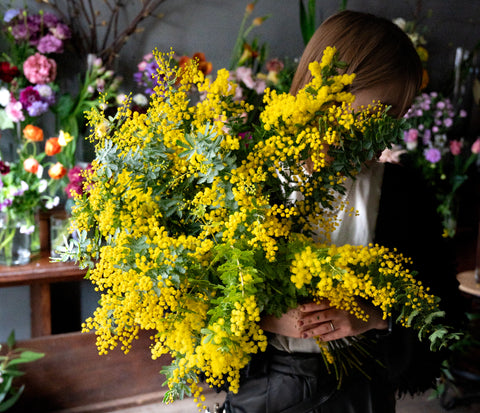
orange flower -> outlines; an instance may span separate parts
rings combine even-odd
[[[44,136],[43,131],[42,129],[36,126],[29,124],[23,129],[23,134],[25,138],[31,141],[35,142],[39,142],[43,141]]]
[[[24,170],[30,173],[35,174],[38,172],[39,166],[39,162],[34,158],[29,158],[25,159],[23,164]]]
[[[53,156],[61,152],[61,147],[59,143],[59,138],[57,137],[52,137],[47,140],[45,146],[45,152],[47,156]]]
[[[188,56],[183,56],[179,59],[178,63],[180,67],[184,67],[186,63],[193,59],[197,62],[199,70],[205,75],[206,75],[210,74],[213,68],[212,63],[206,60],[204,53],[200,52],[198,52],[194,54],[192,58]]]
[[[62,178],[67,173],[67,169],[59,162],[56,163],[49,168],[48,175],[53,179],[57,180]]]

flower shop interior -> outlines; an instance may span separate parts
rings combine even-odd
[[[35,0],[4,0],[0,9],[0,235],[0,411],[23,412],[70,412],[213,411],[224,395],[204,386],[206,400],[197,404],[192,397],[166,404],[161,400],[169,394],[162,369],[171,363],[172,352],[158,350],[165,337],[154,340],[155,326],[132,316],[117,339],[98,341],[110,333],[95,334],[102,314],[106,320],[123,304],[103,294],[118,283],[99,278],[93,269],[101,255],[88,254],[109,245],[123,229],[111,230],[118,223],[113,204],[94,205],[92,170],[101,171],[108,179],[97,181],[108,187],[112,176],[121,175],[119,169],[97,165],[110,162],[114,147],[103,139],[127,107],[139,116],[148,110],[160,79],[158,55],[169,56],[169,64],[180,69],[193,62],[205,79],[214,79],[225,68],[236,87],[234,99],[261,108],[266,89],[287,94],[301,53],[316,28],[331,15],[342,10],[362,11],[384,17],[398,25],[412,40],[423,67],[422,89],[402,119],[399,141],[385,151],[387,162],[397,162],[406,153],[434,195],[442,233],[438,235],[454,257],[455,269],[451,274],[437,274],[455,280],[465,317],[462,332],[443,363],[441,373],[423,405],[412,404],[415,398],[399,401],[399,412],[434,411],[474,412],[480,405],[480,180],[480,1],[464,0],[253,0]],[[98,231],[110,234],[102,243],[93,232],[72,230],[72,215],[84,226],[75,210],[90,196],[90,219],[99,221]],[[151,265],[144,255],[145,237],[135,247],[138,268]],[[143,189],[129,200],[148,216],[149,206],[142,207]],[[134,284],[130,287],[162,294],[156,286]],[[141,291],[136,297],[149,307],[149,294]],[[84,250],[81,262],[75,261],[74,247]],[[183,225],[182,208],[174,224],[178,230]],[[198,90],[191,101],[202,99]],[[118,324],[109,325],[113,335]],[[183,202],[181,193],[173,203]]]

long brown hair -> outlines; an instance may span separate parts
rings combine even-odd
[[[356,77],[349,90],[352,94],[357,91],[388,83],[396,84],[401,86],[402,96],[398,96],[398,110],[401,115],[408,109],[413,99],[420,89],[422,77],[422,65],[413,44],[405,33],[391,21],[371,14],[346,10],[329,17],[316,31],[307,45],[300,61],[290,89],[291,94],[295,94],[312,79],[308,68],[309,62],[321,60],[324,49],[328,46],[335,46],[340,60],[348,64],[345,73],[355,73]]]

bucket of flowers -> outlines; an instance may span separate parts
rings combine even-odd
[[[67,170],[60,162],[46,162],[46,156],[56,155],[61,151],[61,147],[58,143],[58,138],[50,138],[46,143],[44,152],[39,150],[39,142],[44,141],[44,133],[42,129],[29,123],[23,130],[23,135],[18,152],[18,159],[13,162],[5,161],[0,152],[0,265],[19,265],[29,263],[31,252],[40,250],[39,227],[36,222],[37,212],[42,208],[51,209],[59,204],[59,197],[50,194],[49,188],[66,174]],[[44,168],[49,165],[48,172],[49,180],[44,175]]]
[[[99,307],[83,326],[85,331],[95,330],[100,355],[119,345],[127,353],[140,329],[152,332],[151,354],[154,359],[169,353],[173,362],[164,369],[169,389],[164,400],[168,402],[191,394],[199,397],[202,377],[210,386],[222,386],[237,392],[241,372],[254,354],[265,350],[268,341],[259,324],[261,314],[279,315],[303,300],[329,299],[332,304],[365,318],[354,297],[361,297],[381,309],[384,317],[398,314],[397,322],[417,330],[422,338],[430,339],[435,349],[458,336],[443,325],[437,297],[429,294],[408,269],[408,258],[380,246],[338,246],[316,242],[312,234],[322,232],[327,238],[335,222],[329,212],[340,200],[346,177],[354,176],[364,162],[399,138],[401,128],[382,105],[352,112],[353,95],[345,90],[355,75],[339,75],[335,49],[328,47],[321,62],[311,63],[312,81],[296,95],[266,91],[265,106],[255,127],[245,122],[245,113],[254,109],[249,104],[234,99],[236,90],[227,70],[219,70],[214,80],[206,79],[193,63],[178,70],[171,62],[173,55],[156,53],[162,83],[156,87],[146,113],[134,112],[126,104],[112,118],[95,109],[89,115],[97,155],[85,176],[84,193],[76,197],[72,213],[72,228],[79,236],[64,247],[61,259],[73,259],[89,270],[88,276],[102,294]],[[319,341],[325,361],[340,378],[345,372],[338,361],[342,350]],[[193,82],[204,98],[194,104],[187,96]],[[327,163],[321,147],[328,142],[334,159]],[[303,166],[309,157],[314,167],[308,170]]]

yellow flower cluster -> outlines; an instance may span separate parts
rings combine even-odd
[[[405,268],[406,260],[379,246],[356,247],[316,245],[311,238],[313,232],[331,233],[336,225],[333,209],[346,177],[356,175],[352,160],[366,156],[360,140],[380,129],[384,135],[375,136],[375,142],[387,142],[393,127],[380,104],[355,114],[350,105],[355,96],[344,91],[355,76],[335,75],[335,49],[328,48],[321,63],[311,65],[313,80],[295,96],[267,91],[260,126],[245,125],[245,115],[253,108],[234,100],[235,85],[228,81],[228,71],[220,70],[215,80],[206,79],[193,62],[183,68],[174,68],[171,54],[156,53],[163,84],[157,87],[145,114],[133,113],[127,106],[120,108],[114,119],[94,109],[88,116],[96,146],[96,158],[88,174],[85,194],[76,198],[73,213],[73,226],[80,234],[76,256],[81,265],[92,267],[88,276],[101,294],[100,306],[83,325],[85,331],[96,330],[98,351],[103,354],[120,344],[124,351],[129,351],[140,329],[152,331],[152,358],[169,353],[174,361],[165,371],[169,388],[167,402],[182,396],[186,387],[198,400],[200,376],[210,385],[237,391],[241,372],[253,354],[266,349],[267,338],[259,326],[261,314],[280,314],[300,297],[329,298],[333,304],[365,318],[354,297],[367,298],[387,316],[398,304],[410,310],[433,311],[434,301]],[[330,159],[332,149],[344,169],[339,170]],[[410,311],[404,311],[403,324],[411,324]],[[335,353],[325,347],[326,359],[333,360]]]

